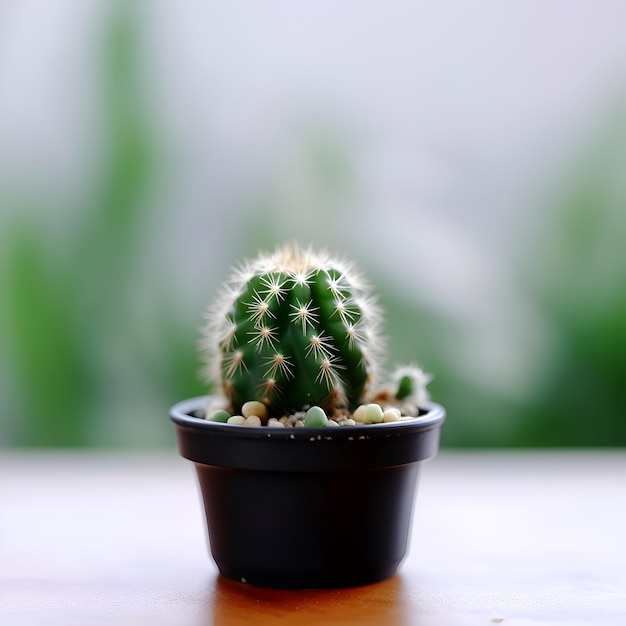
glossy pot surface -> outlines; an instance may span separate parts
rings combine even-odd
[[[441,424],[445,418],[445,409],[434,403],[418,418],[391,423],[337,428],[276,428],[239,426],[210,422],[196,416],[210,401],[204,396],[180,403],[171,408],[170,416],[175,425],[180,453],[195,464],[204,503],[211,551],[220,571],[225,577],[261,586],[287,588],[355,586],[380,581],[393,575],[406,552],[420,463],[437,454]]]

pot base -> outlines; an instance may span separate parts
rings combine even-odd
[[[204,501],[212,555],[222,575],[227,578],[259,586],[278,588],[320,588],[357,586],[380,581],[393,576],[406,551],[419,462],[401,466],[349,472],[265,472],[240,470],[195,464]]]

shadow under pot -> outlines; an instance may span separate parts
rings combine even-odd
[[[210,401],[206,396],[177,403],[169,412],[176,429],[179,450],[182,456],[194,462],[203,498],[211,552],[221,574],[227,578],[259,586],[278,588],[322,588],[364,585],[389,578],[395,573],[406,552],[420,463],[436,455],[446,410],[432,402],[419,417],[388,423],[332,428],[282,428],[238,426],[209,421],[198,417]]]

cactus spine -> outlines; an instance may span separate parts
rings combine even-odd
[[[209,309],[202,345],[207,361],[205,372],[210,380],[220,385],[234,412],[239,412],[243,403],[252,400],[262,401],[276,414],[285,414],[318,405],[329,411],[339,408],[353,409],[361,402],[376,376],[381,349],[379,334],[380,312],[363,281],[351,266],[328,256],[289,245],[268,256],[263,254],[234,272],[213,308]]]

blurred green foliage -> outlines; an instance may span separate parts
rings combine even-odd
[[[534,234],[529,250],[526,279],[531,298],[536,301],[547,319],[554,344],[544,383],[537,392],[520,422],[515,441],[522,445],[603,446],[609,445],[626,446],[626,106],[621,105],[587,147],[554,195],[555,211],[549,211],[544,230]]]
[[[138,247],[144,230],[161,217],[151,209],[150,195],[166,175],[166,162],[140,79],[141,22],[131,3],[119,3],[107,28],[101,51],[102,103],[98,172],[79,210],[66,212],[72,216],[60,243],[47,235],[46,224],[35,217],[54,210],[54,200],[36,200],[0,190],[5,212],[0,253],[0,318],[1,364],[8,370],[0,397],[0,444],[30,446],[171,445],[173,440],[166,417],[167,407],[176,400],[207,392],[197,377],[196,326],[187,323],[162,289],[152,285],[140,293],[152,315],[146,318],[136,310]],[[407,294],[393,288],[377,268],[357,259],[376,287],[387,314],[391,362],[418,361],[437,375],[430,388],[434,397],[446,406],[450,415],[443,433],[444,446],[626,445],[626,246],[622,243],[626,228],[626,124],[622,113],[610,122],[565,181],[527,242],[519,278],[520,286],[546,321],[551,342],[537,367],[542,373],[542,384],[525,398],[516,400],[487,385],[479,388],[457,372],[441,350],[442,337],[452,346],[466,329],[457,327],[440,312],[419,308]],[[333,133],[324,128],[305,142],[307,178],[299,189],[301,206],[294,205],[285,179],[251,200],[246,229],[239,234],[237,255],[254,255],[259,248],[268,249],[279,243],[274,225],[282,223],[290,210],[302,217],[301,232],[308,232],[352,198],[358,203],[358,186],[348,153]]]
[[[184,330],[174,316],[166,297],[153,307],[158,311],[159,359],[143,347],[137,329],[141,323],[133,309],[133,270],[137,262],[136,246],[142,230],[150,220],[148,194],[160,172],[153,128],[148,114],[150,108],[139,85],[137,17],[130,4],[120,4],[107,28],[103,46],[101,144],[98,174],[83,208],[75,212],[83,222],[67,224],[62,251],[50,247],[45,225],[32,217],[33,211],[10,210],[1,256],[2,302],[0,306],[1,335],[10,359],[13,404],[3,393],[3,440],[18,445],[62,446],[96,445],[109,442],[123,443],[123,438],[96,424],[103,407],[111,406],[111,395],[120,394],[115,381],[124,384],[119,372],[112,371],[120,359],[128,363],[139,380],[138,369],[152,374],[149,391],[139,392],[140,399],[151,392],[165,404],[183,395],[202,393],[195,371],[196,367],[189,349],[195,339],[195,329]],[[128,443],[141,445],[141,434],[135,432]],[[110,357],[114,350],[122,350],[121,356]],[[125,415],[123,419],[134,420],[137,415]]]

